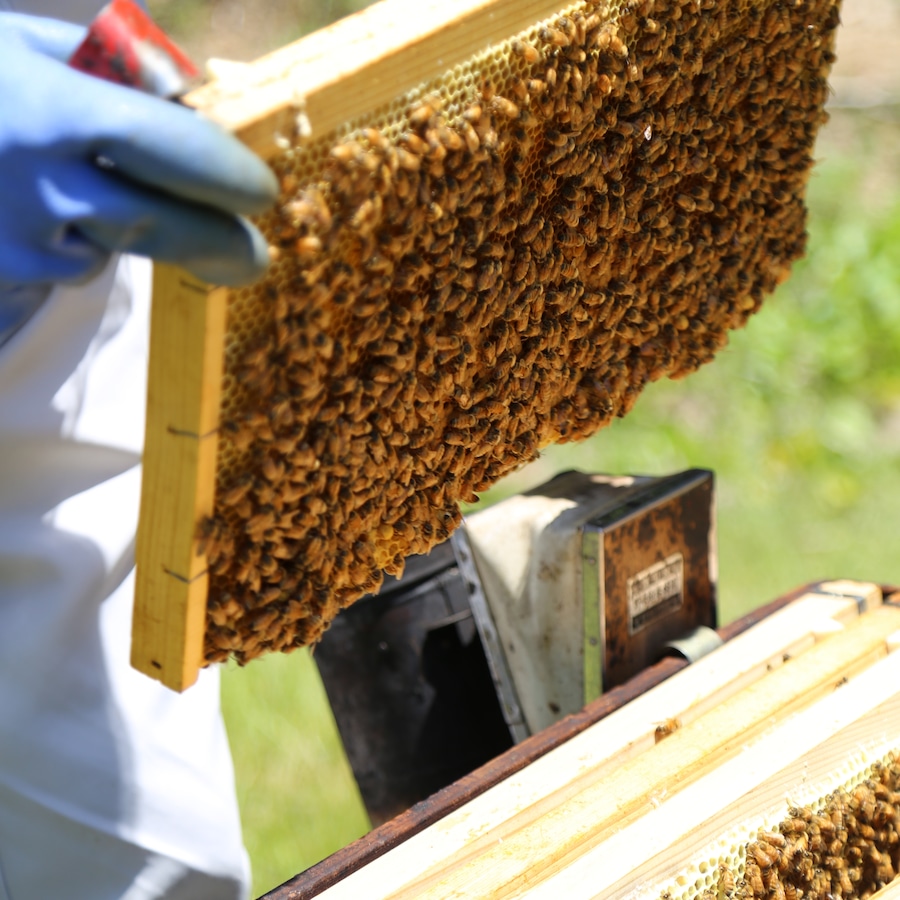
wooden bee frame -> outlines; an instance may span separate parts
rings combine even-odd
[[[188,102],[231,130],[279,171],[285,196],[261,224],[277,256],[258,293],[213,289],[162,265],[155,274],[146,448],[132,655],[135,667],[179,691],[192,684],[203,664],[316,643],[337,611],[401,570],[405,556],[426,551],[455,528],[464,502],[556,441],[581,439],[631,409],[646,382],[683,376],[708,361],[784,277],[804,246],[804,190],[824,98],[837,0],[788,5],[769,0],[732,5],[702,0],[581,1],[565,8],[545,0],[464,0],[418,4],[388,0],[248,66],[236,80],[216,82],[188,96]],[[311,160],[328,176],[297,189],[296,172]],[[265,336],[246,324],[264,312],[272,318]],[[242,481],[241,464],[252,457],[255,468]]]

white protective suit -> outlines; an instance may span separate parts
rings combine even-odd
[[[84,287],[56,287],[35,314],[0,349],[0,900],[151,900],[236,900],[249,894],[249,866],[241,838],[232,764],[220,712],[218,670],[204,670],[197,685],[179,696],[129,667],[134,541],[138,509],[145,395],[150,263],[125,256]],[[101,0],[0,2],[0,8],[87,22],[102,4]]]

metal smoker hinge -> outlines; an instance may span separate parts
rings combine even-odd
[[[663,644],[661,656],[680,656],[690,663],[694,663],[722,645],[723,641],[715,630],[706,626],[700,625]]]
[[[515,686],[507,664],[501,641],[494,622],[473,557],[464,523],[453,534],[450,539],[459,570],[466,584],[470,605],[505,721],[514,742],[518,743],[529,736],[529,729],[525,723]]]

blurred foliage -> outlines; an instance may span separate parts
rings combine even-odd
[[[148,5],[154,18],[188,53],[199,65],[212,56],[243,61],[250,61],[363,8],[374,0],[267,0],[254,4],[239,0],[149,0]]]

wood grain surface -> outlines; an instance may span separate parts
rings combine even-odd
[[[202,662],[203,639],[206,625],[207,566],[196,532],[201,519],[212,512],[214,500],[218,413],[224,343],[226,289],[209,290],[208,285],[175,267],[159,264],[154,267],[147,412],[140,521],[136,549],[137,573],[131,661],[134,667],[180,692],[195,682]]]
[[[278,153],[278,135],[295,136],[300,115],[303,129],[310,140],[327,134],[339,125],[378,108],[421,83],[434,78],[493,43],[506,40],[564,7],[554,0],[425,0],[409,7],[409,16],[397,16],[397,5],[377,4],[257,60],[236,79],[214,82],[188,95],[187,102],[235,133],[264,159]]]

